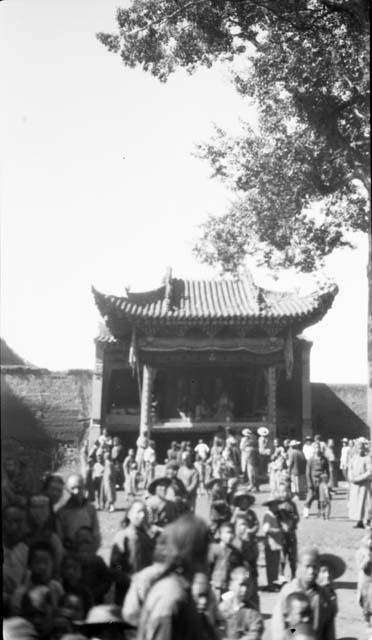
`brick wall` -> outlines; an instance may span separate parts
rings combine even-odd
[[[343,384],[335,385],[332,384],[312,383],[312,421],[314,433],[319,433],[325,437],[332,438],[338,440],[344,437],[355,438],[359,436],[364,436],[369,437],[369,430],[366,420],[367,394],[367,389],[366,385]]]
[[[22,453],[27,455],[33,468],[39,472],[51,468],[56,469],[61,466],[68,468],[73,466],[77,460],[79,445],[85,434],[89,425],[91,409],[91,390],[92,372],[87,370],[72,370],[65,372],[53,372],[33,366],[1,366],[1,404],[2,446],[3,456]]]

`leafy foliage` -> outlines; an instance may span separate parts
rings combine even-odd
[[[129,8],[117,11],[118,34],[97,34],[100,41],[112,51],[118,53],[127,66],[139,65],[164,82],[177,68],[184,67],[191,73],[200,65],[211,66],[215,60],[245,60],[245,71],[232,75],[237,91],[257,105],[259,122],[258,133],[246,123],[239,136],[233,139],[218,129],[213,140],[200,146],[199,153],[210,162],[214,175],[226,182],[236,196],[229,211],[222,217],[212,216],[204,226],[196,251],[199,258],[233,272],[249,253],[272,266],[291,265],[306,271],[311,270],[335,248],[349,243],[349,231],[368,229],[368,194],[370,190],[369,159],[369,47],[368,43],[369,3],[364,0],[206,0],[134,0]]]

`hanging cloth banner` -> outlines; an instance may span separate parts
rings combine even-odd
[[[294,362],[293,345],[293,339],[292,328],[290,325],[287,335],[284,348],[284,356],[286,372],[286,376],[287,380],[291,380],[292,376]]]
[[[130,344],[128,361],[130,366],[131,367],[133,376],[135,375],[137,364],[138,363],[137,350],[136,329],[135,324],[132,328],[131,344]]]
[[[139,398],[139,403],[141,407],[142,395],[141,383],[140,370],[138,357],[137,346],[136,327],[137,326],[133,325],[132,330],[131,342],[129,350],[129,354],[128,361],[132,371],[133,376],[137,373],[137,378]]]

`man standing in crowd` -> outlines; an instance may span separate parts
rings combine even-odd
[[[310,436],[306,436],[304,444],[302,450],[305,458],[307,462],[312,456],[313,454],[313,445],[312,440]]]
[[[82,476],[78,474],[73,474],[67,479],[66,488],[70,495],[70,497],[66,504],[57,512],[56,519],[56,525],[57,533],[66,549],[72,549],[77,531],[82,527],[89,527],[92,531],[94,550],[97,551],[101,543],[101,538],[98,520],[95,508],[84,496],[84,484]]]
[[[348,472],[348,468],[350,460],[350,456],[351,448],[349,442],[347,438],[342,438],[342,445],[340,459],[340,469],[344,478],[347,482],[349,481]]]
[[[290,475],[293,493],[298,497],[302,498],[304,494],[305,490],[306,459],[302,451],[300,451],[299,447],[301,443],[293,439],[290,444],[291,446],[288,458],[288,470]]]
[[[320,476],[324,473],[329,474],[328,462],[327,460],[321,451],[321,446],[319,441],[314,441],[313,448],[313,456],[308,460],[307,464],[306,475],[308,492],[303,512],[303,517],[306,518],[309,516],[309,512],[311,505],[314,500],[319,500],[319,488]]]
[[[182,457],[182,464],[180,468],[178,473],[178,477],[182,482],[185,488],[189,505],[190,510],[193,511],[195,510],[195,506],[197,491],[199,483],[199,475],[193,464],[192,460],[192,456],[187,452],[185,452]]]

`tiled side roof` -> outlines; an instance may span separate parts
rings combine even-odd
[[[338,290],[336,285],[332,284],[306,296],[300,297],[294,293],[269,291],[256,286],[251,278],[246,277],[239,280],[190,280],[172,279],[169,285],[149,292],[139,293],[129,293],[122,297],[102,294],[93,288],[95,301],[102,316],[113,316],[134,321],[142,319],[162,321],[174,320],[183,321],[226,320],[240,322],[246,320],[274,320],[303,318],[310,315],[325,314],[330,307]]]

